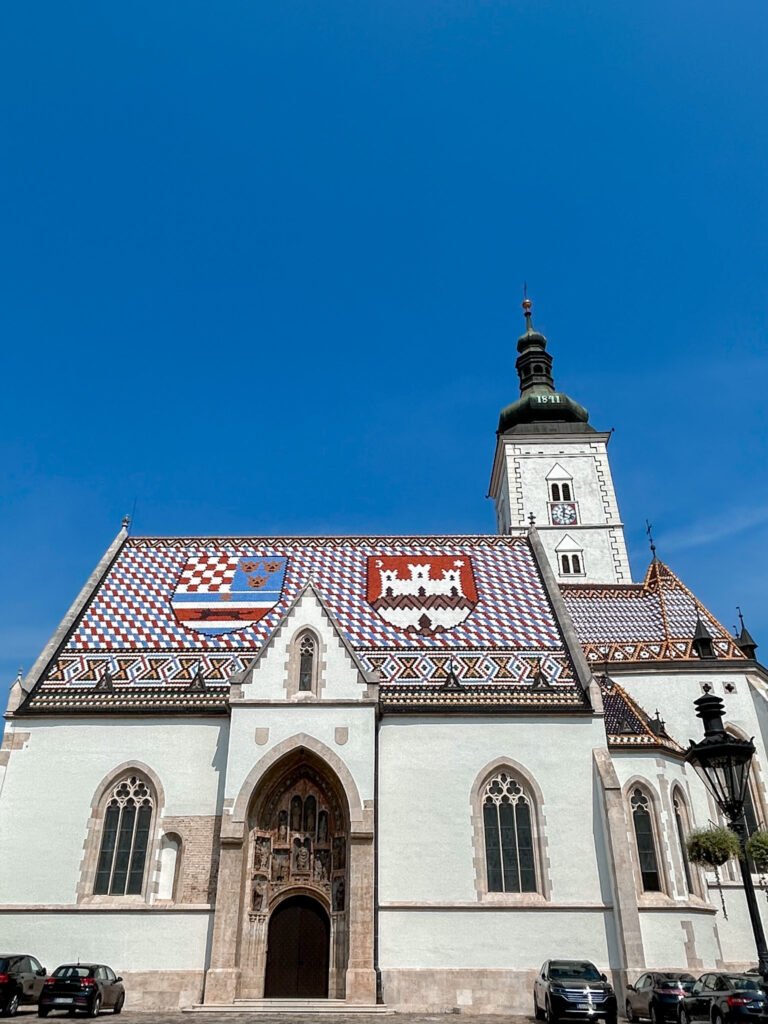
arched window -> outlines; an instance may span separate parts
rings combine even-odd
[[[559,483],[551,483],[551,500],[560,502],[561,498],[561,492]]]
[[[292,668],[290,674],[289,693],[312,693],[317,691],[318,682],[319,642],[315,632],[305,628],[295,636],[292,642],[291,649]]]
[[[106,795],[106,806],[93,893],[97,895],[141,895],[143,891],[145,871],[154,807],[154,797],[147,783],[137,775],[130,774],[119,780]]]
[[[571,566],[571,556],[567,554],[563,554],[561,557],[561,565],[562,573],[568,575],[572,573]]]
[[[686,887],[689,894],[694,894],[694,889],[690,864],[687,854],[686,841],[689,829],[687,808],[680,792],[677,788],[673,795],[673,806],[676,830],[685,876]]]
[[[482,803],[487,881],[488,892],[538,892],[533,826],[533,807],[531,797],[511,771],[500,771],[487,782],[482,795]]]
[[[167,833],[162,836],[160,844],[160,873],[157,896],[161,900],[172,900],[176,898],[176,886],[179,873],[181,848],[182,844],[180,837],[174,833]]]
[[[653,818],[653,810],[651,800],[648,794],[638,787],[632,789],[630,802],[643,890],[649,892],[661,892],[662,888]]]

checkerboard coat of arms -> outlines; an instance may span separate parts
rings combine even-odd
[[[189,558],[182,571],[171,599],[171,605],[176,618],[182,626],[211,636],[241,629],[263,618],[280,601],[288,558],[282,557],[243,556],[224,552],[202,552]]]
[[[402,631],[427,636],[449,631],[464,621],[476,606],[478,596],[470,557],[401,555],[403,556],[372,556],[368,558],[368,577],[367,600],[379,616],[391,625]]]

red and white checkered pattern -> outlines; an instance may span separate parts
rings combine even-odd
[[[188,564],[181,574],[176,591],[181,594],[187,594],[201,592],[207,593],[218,592],[230,585],[234,577],[240,557],[221,552],[207,554]]]

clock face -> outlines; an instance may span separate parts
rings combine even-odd
[[[550,504],[550,514],[552,523],[556,525],[572,525],[576,523],[577,516],[575,503],[569,502],[556,502]]]

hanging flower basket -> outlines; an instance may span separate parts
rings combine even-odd
[[[711,829],[694,831],[689,834],[686,846],[689,861],[709,867],[716,868],[723,865],[730,859],[738,857],[740,853],[740,844],[736,835],[729,829],[724,826]],[[768,852],[768,834],[766,834],[766,849]]]
[[[747,842],[746,846],[747,852],[757,868],[761,872],[768,871],[768,831],[761,830],[754,833]]]

